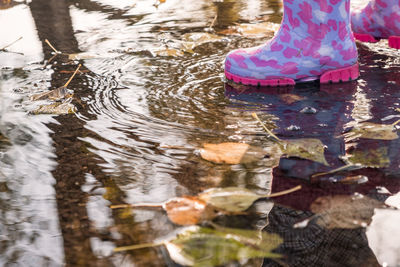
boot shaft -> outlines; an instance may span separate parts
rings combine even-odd
[[[350,20],[350,0],[283,0],[284,8],[284,14],[282,23],[289,31],[293,31],[303,37],[310,37],[316,40],[323,40],[331,31],[333,36],[339,29],[339,36],[342,40],[351,33]]]

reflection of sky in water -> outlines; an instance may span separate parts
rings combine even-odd
[[[38,66],[28,64],[43,59],[42,48],[37,36],[29,8],[22,4],[6,10],[0,10],[0,24],[9,26],[0,28],[0,48],[22,36],[23,39],[9,47],[8,50],[23,53],[24,55],[0,52],[0,67],[25,68],[19,71],[20,75],[13,76],[12,69],[0,69],[0,130],[10,141],[11,145],[0,149],[0,181],[7,189],[0,193],[0,239],[2,246],[0,261],[0,265],[4,266],[12,263],[21,266],[43,266],[47,263],[55,266],[63,263],[63,247],[61,233],[59,229],[55,193],[53,186],[55,182],[50,172],[54,167],[52,141],[49,136],[50,132],[43,123],[54,121],[48,117],[38,117],[27,115],[26,106],[20,104],[26,102],[27,96],[18,92],[32,92],[35,83],[42,79],[48,79],[50,72],[33,70]]]
[[[0,48],[1,48],[11,43],[21,37],[23,38],[8,48],[9,51],[22,53],[25,55],[19,55],[12,53],[4,53],[0,52],[0,67],[23,67],[32,62],[39,61],[43,58],[42,48],[38,38],[35,26],[28,6],[21,4],[5,10],[0,10],[0,25],[3,25],[0,30],[1,37],[0,42]]]

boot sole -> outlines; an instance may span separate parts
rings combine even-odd
[[[359,66],[357,62],[355,65],[349,67],[333,70],[328,71],[324,73],[319,77],[311,77],[307,78],[308,81],[312,81],[319,80],[323,84],[334,83],[347,82],[355,80],[359,77]],[[232,74],[225,70],[225,75],[227,79],[236,83],[240,84],[256,86],[267,86],[271,87],[292,86],[298,83],[302,83],[306,80],[296,80],[288,78],[272,79],[263,80],[257,79],[244,78],[240,76]]]
[[[354,33],[355,40],[356,39],[360,41],[363,42],[375,43],[379,41],[380,39],[368,34],[360,34]],[[400,36],[390,36],[388,39],[389,48],[390,47],[396,49],[400,49]]]

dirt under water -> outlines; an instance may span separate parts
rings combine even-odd
[[[0,266],[175,266],[163,247],[116,253],[112,252],[115,247],[152,242],[178,229],[162,211],[152,210],[123,211],[110,209],[111,204],[138,203],[159,203],[177,196],[193,195],[212,187],[244,187],[261,194],[281,191],[301,184],[303,190],[269,201],[258,201],[247,214],[219,217],[213,221],[221,226],[260,230],[281,235],[283,243],[276,251],[284,256],[280,261],[257,259],[232,262],[228,266],[279,266],[284,263],[295,266],[400,266],[400,211],[349,203],[342,199],[368,198],[400,207],[400,143],[398,138],[386,139],[350,138],[343,134],[367,121],[377,125],[394,123],[400,118],[400,52],[388,48],[384,40],[376,44],[358,44],[361,78],[354,82],[326,85],[311,83],[281,88],[253,88],[225,83],[222,64],[225,54],[234,48],[254,46],[273,36],[282,17],[282,6],[279,0],[186,1],[36,0],[25,2],[0,0],[0,25],[9,25],[0,28],[0,48],[19,40],[0,52]],[[197,153],[204,143],[243,142],[258,147],[267,147],[271,144],[262,128],[252,116],[253,111],[281,139],[316,138],[326,146],[325,156],[329,166],[298,158],[281,158],[278,163],[267,157],[250,164],[225,165],[206,162]],[[64,112],[60,115],[36,114],[39,107],[53,103],[50,99],[32,101],[32,96],[64,85],[80,62],[83,66],[69,86],[74,112]],[[342,167],[347,160],[357,165],[344,171],[310,178],[314,174]],[[340,206],[339,211],[317,212],[317,205],[330,209],[328,202]],[[46,39],[63,54],[56,55],[46,43]],[[262,25],[262,30],[252,28],[248,24]],[[351,4],[360,5],[366,2],[358,0]]]

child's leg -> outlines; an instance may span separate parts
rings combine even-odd
[[[225,74],[228,79],[245,84],[268,86],[288,85],[303,81],[320,79],[321,83],[348,81],[356,79],[358,75],[357,51],[350,25],[350,0],[283,0],[284,8],[284,14],[281,27],[275,37],[264,45],[248,49],[235,50],[228,54],[225,63]]]
[[[376,42],[380,38],[389,39],[389,45],[394,48],[400,49],[400,0],[371,0],[366,7],[353,11],[351,17],[352,27],[355,36],[358,40],[368,42]]]

